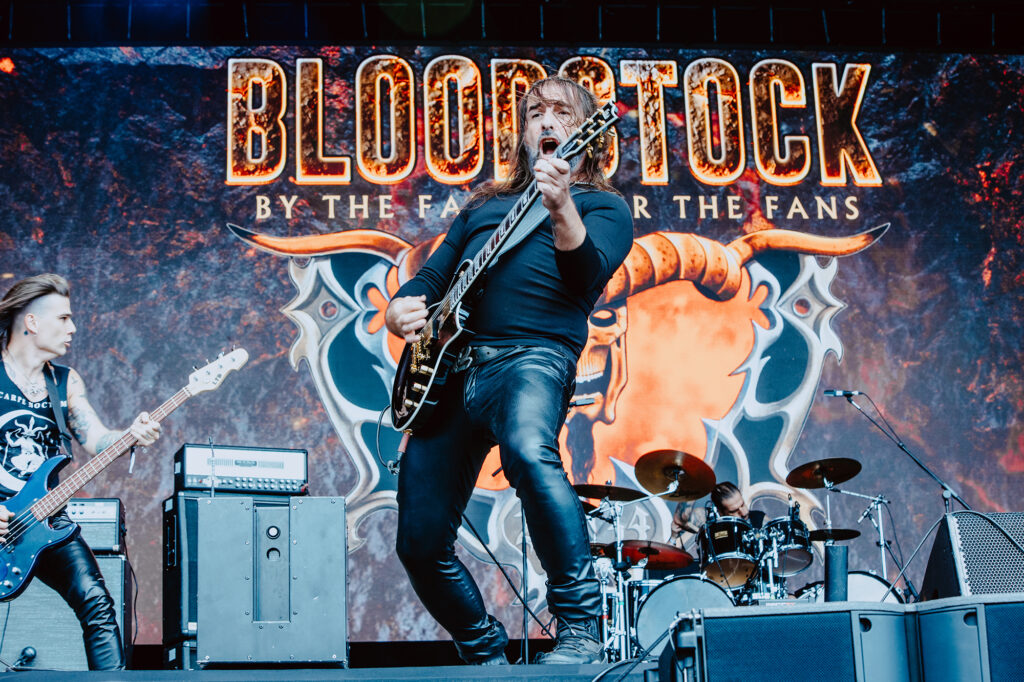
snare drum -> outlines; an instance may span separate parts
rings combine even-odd
[[[698,545],[701,567],[709,579],[727,587],[736,588],[744,585],[756,568],[756,552],[751,524],[747,520],[736,517],[723,517],[717,520],[709,522],[702,526],[698,535]]]
[[[642,602],[636,621],[635,632],[636,640],[643,649],[648,649],[663,635],[677,618],[677,614],[696,609],[732,607],[733,603],[727,591],[715,583],[696,576],[689,575],[677,577],[664,581],[652,590]],[[647,654],[657,656],[669,640],[667,635]]]
[[[778,551],[778,567],[773,570],[775,574],[782,577],[790,577],[808,568],[813,561],[814,556],[809,538],[809,532],[806,526],[800,519],[786,516],[775,519],[764,525],[769,537],[776,540]]]
[[[850,571],[848,575],[848,592],[847,601],[897,603],[903,603],[904,599],[900,593],[896,590],[889,591],[883,601],[883,597],[891,584],[873,573],[861,571]],[[816,582],[807,585],[796,592],[795,596],[799,599],[816,602],[825,602],[824,582]]]

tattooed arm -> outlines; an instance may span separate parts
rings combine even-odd
[[[71,369],[68,383],[68,396],[69,426],[74,436],[87,452],[94,454],[101,452],[123,435],[124,431],[111,430],[102,423],[88,400],[83,380],[77,372]],[[147,412],[141,412],[128,429],[143,446],[151,445],[159,437],[161,428],[159,423],[151,418]]]

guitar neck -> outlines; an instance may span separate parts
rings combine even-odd
[[[47,494],[32,505],[31,509],[35,517],[39,519],[47,518],[64,507],[70,498],[114,461],[127,452],[139,441],[128,431],[112,444],[87,462]],[[159,423],[192,396],[186,386],[151,413],[151,418]]]
[[[490,263],[496,254],[518,225],[539,193],[536,181],[532,181],[513,207],[494,231],[488,241],[476,254],[468,267],[449,290],[436,311],[436,315],[446,315],[458,304],[470,289],[480,274]]]

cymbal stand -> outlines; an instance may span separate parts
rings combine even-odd
[[[847,490],[842,490],[833,486],[830,491],[856,497],[872,501],[868,508],[861,514],[858,523],[869,517],[877,532],[878,536],[878,543],[881,553],[880,557],[881,563],[881,577],[887,580],[886,543],[884,536],[884,529],[882,524],[881,505],[889,502],[881,493],[874,497]],[[870,515],[873,511],[878,513],[877,521]]]
[[[588,515],[610,521],[601,511],[606,508],[610,511],[615,537],[615,558],[613,564],[615,580],[615,596],[614,611],[604,644],[604,648],[609,654],[618,656],[620,661],[631,657],[631,644],[627,611],[628,592],[626,575],[632,566],[629,562],[623,560],[622,550],[623,542],[621,523],[621,514],[624,507],[664,496],[673,494],[678,487],[678,477],[666,491],[626,502],[613,501],[606,497],[601,500],[600,506]]]
[[[882,512],[882,505],[887,505],[891,502],[881,494],[872,497],[851,491],[833,488],[832,491],[872,501],[861,515],[858,523],[866,518],[872,523],[878,535],[877,545],[880,549],[882,570],[881,575],[887,582],[887,571],[886,552],[896,566],[902,573],[903,567],[900,561],[892,549],[890,542],[885,539]],[[903,577],[907,591],[912,596],[916,598],[917,593],[908,576],[904,573]],[[877,519],[872,516],[872,512],[877,513]]]

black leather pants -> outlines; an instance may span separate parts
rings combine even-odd
[[[502,652],[508,639],[501,624],[489,616],[473,578],[455,554],[454,545],[461,519],[487,452],[497,442],[504,473],[522,501],[533,545],[548,578],[548,607],[560,620],[572,622],[597,618],[600,613],[600,586],[594,573],[583,509],[562,467],[557,440],[574,387],[576,363],[561,352],[542,348],[520,348],[454,375],[430,426],[413,434],[402,461],[397,494],[399,509],[397,552],[418,595],[430,614],[451,634],[464,661],[479,662]]]
[[[73,540],[59,547],[46,550],[39,556],[35,576],[57,592],[73,609],[83,628],[83,637],[89,670],[108,670],[123,669],[125,665],[120,631],[116,621],[114,603],[106,587],[93,553],[79,534]],[[58,528],[71,521],[64,513],[54,518],[53,525]]]

